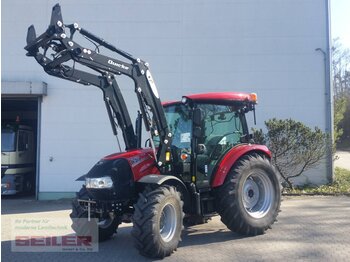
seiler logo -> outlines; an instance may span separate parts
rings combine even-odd
[[[20,247],[28,246],[35,247],[43,246],[50,247],[48,246],[54,247],[52,246],[67,247],[80,247],[84,246],[87,247],[91,247],[92,245],[92,237],[90,236],[76,236],[69,235],[65,236],[16,236],[15,241],[15,246],[22,246]]]
[[[109,59],[108,62],[108,64],[110,64],[122,69],[127,70],[130,68],[124,65],[113,61],[114,60]]]

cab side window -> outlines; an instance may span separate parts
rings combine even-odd
[[[205,113],[204,143],[209,151],[213,146],[217,151],[220,147],[224,152],[224,149],[228,149],[240,143],[240,139],[243,134],[243,130],[241,120],[238,113],[233,107],[221,105],[202,105],[203,110]]]

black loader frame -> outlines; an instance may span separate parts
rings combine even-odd
[[[28,28],[27,43],[25,50],[27,50],[27,56],[33,56],[36,60],[44,69],[50,75],[79,83],[85,85],[93,85],[100,88],[103,91],[104,99],[114,134],[117,135],[117,131],[118,125],[121,129],[125,143],[126,150],[140,148],[141,134],[140,130],[135,133],[126,105],[114,75],[125,75],[134,80],[135,88],[145,126],[147,131],[151,132],[151,136],[160,136],[160,141],[159,148],[156,155],[156,161],[159,168],[163,168],[166,161],[165,155],[170,149],[172,139],[172,135],[169,131],[157,89],[147,63],[117,48],[100,38],[82,28],[76,23],[67,25],[63,23],[60,5],[56,4],[52,10],[52,15],[50,24],[46,31],[37,38],[33,24]],[[97,46],[97,50],[92,50],[81,46],[72,40],[76,33],[79,33],[92,42]],[[98,46],[102,46],[116,53],[130,62],[128,63],[115,58],[102,55],[98,52]],[[74,64],[70,66],[63,64],[69,60],[87,67],[99,73],[95,74],[76,69]],[[54,53],[53,57],[48,57],[47,53],[50,48]],[[69,30],[69,36],[65,33]]]

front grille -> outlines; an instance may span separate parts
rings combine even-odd
[[[78,201],[81,207],[86,211],[88,210],[90,204],[90,210],[95,210],[97,209],[97,205],[96,201],[88,200],[84,200],[78,199]]]

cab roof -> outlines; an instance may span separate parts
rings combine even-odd
[[[193,94],[191,95],[183,96],[184,99],[184,97],[193,101],[193,102],[200,103],[226,104],[229,104],[237,102],[246,102],[256,104],[257,102],[257,95],[254,93],[231,92],[212,92],[210,93]],[[161,103],[163,104],[161,105],[166,106],[173,104],[181,103],[181,101],[170,101],[166,102]]]

